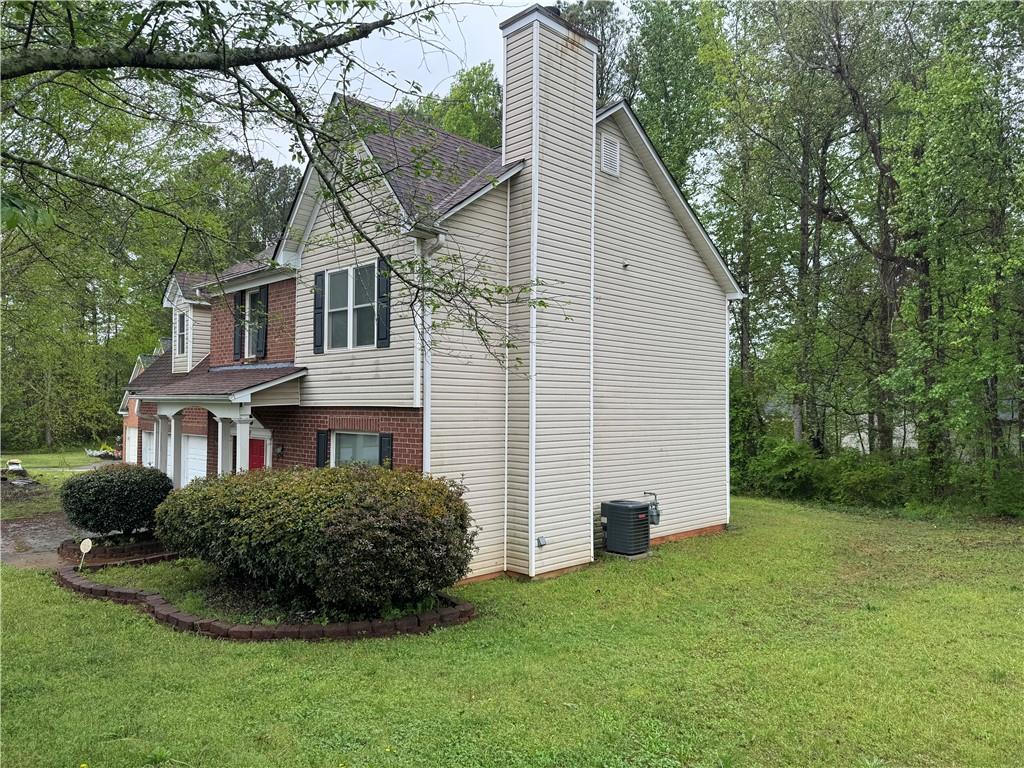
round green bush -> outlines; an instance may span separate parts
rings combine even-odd
[[[172,480],[158,469],[131,464],[115,464],[73,475],[61,487],[60,496],[63,509],[70,522],[83,529],[102,534],[117,532],[131,533],[153,527],[155,510],[173,489]]]
[[[337,468],[257,471],[200,480],[172,493],[156,512],[157,535],[171,550],[212,563],[226,575],[277,593],[278,597],[306,599],[353,617],[378,617],[392,609],[406,609],[451,586],[468,572],[475,535],[460,483],[410,472],[362,465],[351,465]]]

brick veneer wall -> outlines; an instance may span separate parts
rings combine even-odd
[[[253,408],[253,415],[272,433],[274,450],[284,446],[284,455],[272,457],[273,467],[315,466],[316,454],[316,431],[325,429],[334,430],[393,434],[393,463],[395,467],[422,470],[422,409],[415,408],[300,407],[299,406]]]
[[[295,300],[296,280],[288,279],[268,284],[268,298],[267,355],[258,362],[287,362],[294,360],[295,312]],[[236,364],[233,354],[234,324],[233,292],[211,300],[211,341],[209,361],[210,366]]]

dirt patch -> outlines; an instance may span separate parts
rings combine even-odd
[[[19,567],[55,570],[63,565],[57,553],[57,548],[63,540],[84,535],[82,531],[71,525],[61,511],[38,516],[4,521],[0,522],[0,561],[6,564]]]

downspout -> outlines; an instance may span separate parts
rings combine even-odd
[[[423,403],[422,426],[423,432],[422,443],[423,447],[422,470],[425,475],[431,471],[431,461],[432,375],[431,371],[432,363],[432,311],[426,301],[426,293],[424,289],[420,315],[423,350]],[[421,266],[446,243],[445,233],[439,233],[431,240],[417,238]],[[421,270],[421,286],[422,284],[422,268]]]

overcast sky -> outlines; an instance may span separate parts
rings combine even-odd
[[[357,44],[359,58],[372,70],[363,74],[351,91],[370,101],[385,105],[397,102],[412,83],[417,83],[424,93],[447,93],[453,75],[459,70],[489,60],[493,62],[498,79],[503,82],[502,59],[502,38],[497,24],[534,3],[509,1],[498,3],[481,0],[477,2],[453,2],[430,28],[420,30],[415,34],[427,40],[423,43],[408,34],[376,36]],[[259,136],[250,135],[250,147],[256,155],[266,157],[277,163],[291,162],[288,137],[275,131],[267,131]],[[339,75],[335,68],[323,68],[308,87],[327,99],[336,87]]]

